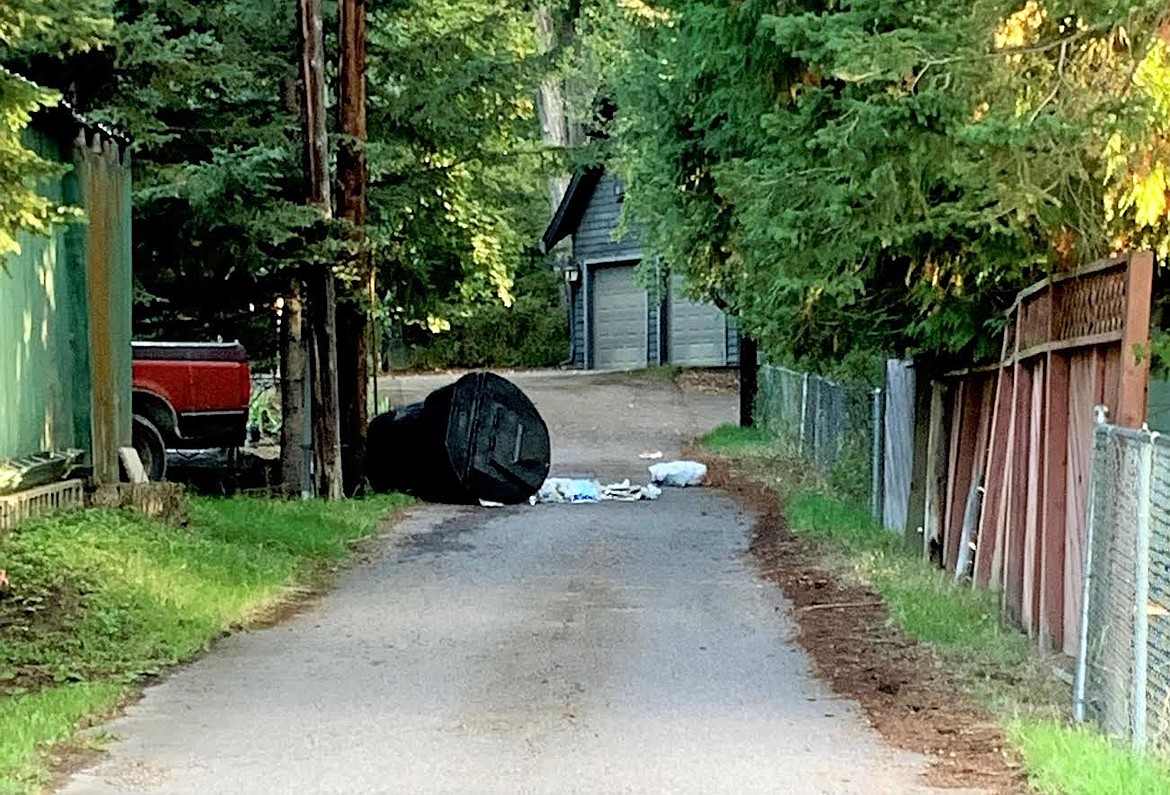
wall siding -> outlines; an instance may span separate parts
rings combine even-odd
[[[734,366],[739,364],[739,336],[737,319],[732,315],[726,315],[727,327],[727,356],[726,361],[729,366]]]
[[[662,352],[661,330],[663,315],[663,303],[661,293],[657,286],[652,284],[648,291],[647,304],[648,309],[647,316],[647,338],[648,342],[647,361],[648,365],[655,366],[663,362]]]
[[[572,292],[573,310],[573,327],[571,331],[573,338],[573,367],[579,369],[586,369],[585,354],[585,336],[586,332],[584,290],[584,281],[580,279],[573,284]]]
[[[616,189],[621,183],[614,177],[608,174],[603,176],[588,203],[580,223],[573,235],[573,256],[579,261],[598,259],[612,260],[626,258],[637,261],[642,255],[642,248],[633,230],[620,240],[614,240],[614,234],[620,222],[621,205]]]

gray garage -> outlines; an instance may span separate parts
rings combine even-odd
[[[680,276],[672,279],[670,291],[657,288],[659,268],[647,267],[642,275],[637,274],[644,255],[636,234],[618,235],[623,189],[620,180],[596,167],[576,174],[541,241],[543,251],[548,251],[567,236],[572,238],[570,262],[564,272],[571,294],[572,362],[580,369],[632,369],[667,363],[682,366],[717,367],[738,364],[738,337],[733,319],[711,303],[693,301],[685,296]]]
[[[728,324],[725,314],[711,303],[696,303],[684,295],[682,278],[675,275],[672,279],[670,296],[666,311],[667,323],[667,336],[666,351],[669,362],[681,366],[715,367],[728,365]]]
[[[637,284],[634,266],[627,264],[595,268],[591,274],[592,298],[592,366],[597,369],[632,369],[647,366],[648,332],[647,316],[648,292]]]

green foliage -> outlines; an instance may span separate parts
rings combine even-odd
[[[565,359],[568,351],[567,315],[556,271],[539,262],[535,270],[519,278],[513,288],[515,299],[509,307],[493,299],[480,300],[443,313],[449,320],[450,328],[437,334],[418,328],[414,333],[422,339],[409,347],[406,365],[412,369],[446,369],[462,367],[509,367],[528,368],[554,365]]]
[[[1163,759],[1154,758],[1123,747],[1086,727],[1071,726],[1058,721],[1021,721],[1010,724],[1009,735],[1014,745],[1022,752],[1029,775],[1029,782],[1034,790],[1045,795],[1158,795],[1170,791],[1170,768]]]
[[[148,0],[118,3],[114,57],[92,68],[92,77],[79,77],[91,114],[128,131],[134,138],[134,250],[137,291],[134,333],[146,338],[241,339],[254,359],[269,360],[275,355],[275,316],[268,310],[279,291],[287,268],[329,256],[315,213],[304,207],[300,133],[297,111],[297,46],[295,4],[259,4],[234,0],[203,2]]]
[[[24,795],[31,792],[40,792],[50,773],[37,753],[45,746],[69,741],[85,719],[110,712],[126,692],[126,687],[115,682],[76,682],[51,686],[37,692],[10,697],[0,697],[0,724],[6,728],[0,736],[0,795]]]
[[[540,143],[534,98],[543,71],[531,14],[522,5],[506,0],[406,0],[371,5],[370,86],[371,242],[381,282],[389,291],[383,309],[387,322],[437,327],[460,324],[459,313],[504,320],[509,313],[481,308],[488,299],[507,307],[515,300],[514,277],[527,266],[532,249],[550,214],[544,184],[551,164]],[[478,360],[489,354],[469,351]]]
[[[61,166],[26,147],[25,131],[36,111],[56,104],[60,97],[56,92],[43,87],[19,74],[30,57],[46,52],[64,55],[87,51],[102,45],[112,26],[109,0],[6,0],[0,6],[0,270],[6,256],[20,251],[18,233],[46,235],[54,224],[72,217],[70,209],[56,204],[37,192],[37,181],[59,175]]]
[[[602,152],[628,180],[627,213],[671,267],[685,273],[693,290],[723,298],[772,358],[819,370],[833,360],[926,352],[974,358],[998,353],[1001,312],[1020,288],[1050,270],[1068,268],[1118,248],[1150,245],[1165,254],[1168,237],[1164,146],[1170,129],[1170,85],[1162,3],[1087,3],[943,0],[925,5],[872,0],[853,3],[686,0],[656,6],[633,0],[619,5],[591,4],[582,17],[586,47],[619,57],[585,59],[599,87],[615,99],[619,113]]]
[[[0,540],[0,559],[12,586],[0,598],[0,712],[6,730],[0,734],[0,780],[32,785],[43,773],[43,766],[29,754],[44,743],[65,740],[81,715],[107,709],[127,685],[193,655],[228,630],[256,619],[332,562],[346,557],[351,542],[374,533],[385,514],[409,502],[399,495],[340,503],[284,502],[250,498],[193,500],[191,526],[180,530],[128,512],[88,511],[37,520],[20,526]]]
[[[55,9],[23,27],[45,33],[31,48],[26,74],[68,92],[85,113],[127,131],[134,139],[135,334],[149,338],[240,338],[256,362],[275,358],[276,318],[270,307],[285,289],[291,269],[311,263],[332,263],[343,280],[343,300],[369,301],[366,285],[353,282],[351,231],[341,222],[325,225],[304,204],[297,64],[299,40],[295,3],[253,3],[242,0],[106,0],[114,6],[114,25],[107,16],[105,32],[114,45],[101,52],[46,65],[44,56],[67,30]],[[382,0],[369,4],[369,104],[370,222],[364,244],[379,275],[377,308],[386,322],[418,324],[489,298],[507,305],[514,299],[514,283],[548,215],[544,173],[551,164],[542,149],[534,104],[535,88],[547,66],[539,56],[530,12],[506,0],[431,3],[420,0]],[[14,82],[12,113],[22,113],[50,97],[32,85]],[[335,58],[336,6],[326,3],[327,52]],[[55,0],[54,8],[98,7],[98,0]],[[47,209],[29,221],[38,230],[48,222]],[[29,179],[42,175],[21,164]],[[9,194],[0,190],[0,212]]]

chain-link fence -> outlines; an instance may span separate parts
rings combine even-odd
[[[1094,435],[1084,589],[1084,602],[1081,653],[1078,662],[1075,706],[1077,719],[1094,719],[1107,734],[1163,752],[1170,749],[1170,441],[1153,433],[1120,428],[1099,422]]]
[[[875,517],[880,517],[881,506],[882,432],[882,390],[865,387],[845,386],[821,377],[764,364],[760,366],[755,416],[760,424],[775,435],[791,452],[805,457],[846,495],[870,506]]]

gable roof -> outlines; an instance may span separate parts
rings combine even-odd
[[[575,172],[563,197],[541,239],[539,249],[542,254],[546,254],[561,240],[574,233],[595,190],[604,172],[603,166],[589,166]]]

